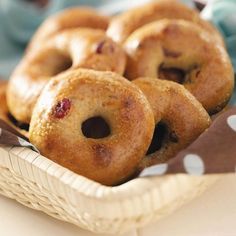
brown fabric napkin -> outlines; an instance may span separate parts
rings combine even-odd
[[[158,175],[178,173],[183,173],[199,175],[213,173],[224,173],[235,172],[236,166],[236,107],[233,107],[215,118],[211,126],[195,141],[185,149],[178,153],[175,158],[171,159],[166,163],[152,166],[145,169],[140,173],[139,177]],[[0,118],[0,144],[16,146],[21,146],[30,148],[33,150],[38,152],[37,148],[27,141],[20,137],[16,131],[2,120]]]
[[[5,122],[1,119],[0,120],[0,144],[12,146],[17,146],[28,147],[37,152],[39,152],[36,147],[21,137],[19,136],[23,136],[20,133],[10,126]]]

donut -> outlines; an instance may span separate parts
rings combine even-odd
[[[18,122],[14,119],[13,118],[10,114],[7,106],[6,97],[7,82],[8,81],[0,80],[0,102],[1,100],[0,107],[0,120],[4,121],[7,125],[11,127],[11,131],[19,136],[28,138],[28,129],[29,127],[25,124]]]
[[[139,88],[121,76],[111,72],[102,72],[84,69],[78,69],[54,77],[46,86],[40,96],[34,109],[30,125],[30,140],[40,151],[43,155],[78,174],[79,174],[105,185],[114,185],[124,181],[136,171],[138,165],[145,154],[151,141],[154,128],[154,118],[152,110],[146,98]],[[98,128],[90,126],[93,124],[92,120],[96,121],[103,120],[108,127],[108,131],[102,132],[90,132]]]
[[[1,100],[0,107],[0,119],[5,120],[3,121],[7,121],[7,116],[8,110],[6,100],[6,93],[7,85],[7,81],[1,80],[0,81],[0,102]]]
[[[25,123],[29,123],[34,105],[41,91],[50,78],[67,70],[72,70],[76,68],[88,68],[96,70],[113,71],[123,75],[126,62],[126,57],[123,49],[106,36],[103,30],[89,29],[82,28],[84,29],[72,29],[59,33],[46,42],[42,47],[27,53],[15,70],[10,79],[7,96],[7,100],[10,112],[18,120]]]
[[[167,19],[159,21],[153,22],[142,27],[135,31],[126,41],[124,45],[125,50],[128,56],[125,76],[131,80],[140,77],[150,77],[154,78],[158,77],[164,79],[173,80],[182,84],[192,93],[209,113],[213,114],[220,111],[227,103],[232,93],[234,85],[234,79],[233,68],[225,48],[216,43],[210,38],[205,33],[199,26],[190,22],[182,20],[172,20]]]
[[[157,79],[145,78],[139,78],[133,81],[133,83],[140,88],[148,100],[152,108],[156,125],[151,144],[147,152],[147,154],[142,160],[139,169],[142,169],[149,166],[165,162],[176,155],[179,151],[183,149],[197,138],[202,132],[208,128],[211,122],[209,115],[202,106],[190,92],[184,88],[184,86],[175,82]]]
[[[98,29],[105,30],[108,26],[109,21],[109,17],[103,15],[98,13],[98,12],[91,8],[85,7],[72,7],[74,8],[69,8],[62,11],[56,14],[51,16],[45,20],[36,32],[32,38],[30,43],[28,47],[28,50],[32,49],[36,47],[40,47],[46,41],[51,37],[59,32],[63,31],[67,29],[76,28],[81,28],[81,27]]]
[[[167,18],[168,19],[181,19],[189,21],[194,23],[198,25],[203,29],[209,32],[212,38],[213,38],[222,45],[224,45],[223,39],[215,27],[208,22],[201,19],[198,12],[194,10],[189,8],[185,5],[176,0],[156,0],[156,1],[134,8],[127,11],[119,15],[112,18],[108,27],[107,32],[108,36],[118,43],[124,43],[128,36],[137,29],[149,23]]]

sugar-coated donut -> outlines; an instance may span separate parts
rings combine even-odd
[[[29,123],[34,105],[42,89],[52,76],[54,76],[67,70],[72,70],[76,68],[87,68],[105,71],[112,71],[123,74],[126,62],[126,57],[122,48],[105,35],[103,31],[99,30],[82,28],[84,29],[75,29],[64,31],[56,35],[46,42],[41,47],[26,54],[11,76],[8,88],[7,100],[10,111],[16,119],[22,122]]]
[[[170,20],[166,19],[148,24],[135,31],[125,42],[124,47],[128,56],[126,75],[130,80],[140,77],[161,77],[164,79],[173,80],[183,84],[202,104],[207,111],[211,114],[218,112],[226,105],[232,93],[234,84],[234,79],[233,68],[225,48],[216,43],[197,25],[187,21],[181,20]]]
[[[171,81],[147,78],[140,78],[133,81],[133,83],[141,89],[147,98],[153,110],[156,126],[152,142],[146,156],[142,161],[139,167],[141,169],[151,165],[164,162],[173,157],[182,149],[183,149],[198,137],[204,130],[208,128],[211,122],[208,114],[199,102],[181,85]]]
[[[203,29],[209,32],[212,38],[214,38],[219,44],[224,45],[223,39],[222,37],[213,25],[208,22],[201,19],[197,11],[189,8],[177,0],[157,0],[152,2],[132,9],[112,18],[107,31],[108,36],[112,38],[115,42],[124,43],[128,36],[137,29],[145,25],[154,21],[165,19],[181,19],[189,21],[194,23],[198,25]]]
[[[32,50],[36,47],[41,47],[45,41],[51,37],[59,32],[63,31],[67,29],[75,28],[79,28],[83,27],[90,28],[106,30],[109,22],[109,17],[103,15],[91,8],[85,7],[72,7],[74,8],[69,8],[62,11],[56,14],[51,16],[45,20],[36,32],[32,38],[29,45],[28,50],[32,49]]]
[[[79,70],[70,71],[53,78],[46,86],[40,96],[34,109],[30,125],[30,140],[40,151],[43,155],[65,167],[79,174],[106,185],[112,185],[117,184],[125,180],[136,171],[138,164],[145,154],[150,144],[154,128],[154,118],[152,110],[146,98],[139,88],[124,78],[112,72],[102,72],[84,69],[77,69]],[[96,138],[89,132],[97,127],[85,127],[87,122],[94,118],[105,120],[111,130],[106,133],[105,137],[96,134]],[[86,129],[90,129],[86,137]]]

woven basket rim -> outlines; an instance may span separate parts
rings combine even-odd
[[[145,188],[145,193],[147,193],[155,190],[155,188],[159,188],[161,185],[157,185],[149,184],[155,179],[159,179],[160,184],[162,185],[173,178],[179,177],[186,181],[189,179],[197,179],[195,178],[204,179],[210,176],[218,176],[211,174],[212,175],[197,176],[193,176],[186,174],[182,173],[178,174],[161,176],[143,177],[139,177],[117,186],[106,186],[92,180],[88,178],[75,173],[68,169],[56,163],[44,156],[35,152],[35,151],[29,149],[30,152],[34,152],[37,156],[35,160],[46,161],[50,164],[50,168],[54,168],[64,172],[60,178],[60,180],[63,184],[68,185],[74,190],[78,193],[88,198],[90,197],[94,199],[100,200],[101,198],[100,194],[95,194],[91,191],[87,192],[82,188],[74,183],[79,182],[87,182],[88,185],[93,186],[94,189],[103,189],[103,194],[102,198],[111,201],[118,201],[128,199],[134,197],[143,196],[144,189],[141,188],[148,184],[150,185]],[[65,175],[70,176],[73,180],[73,183],[67,181],[64,177]],[[43,170],[40,166],[36,166],[40,169],[47,172],[48,176],[52,174],[47,170]],[[11,154],[12,150],[17,147],[12,147],[9,151]],[[127,194],[127,189],[131,189],[134,191],[129,191],[129,194]],[[20,152],[18,155],[19,158],[23,158]],[[165,177],[165,181],[160,181]],[[25,147],[21,147],[19,148],[25,149]],[[28,176],[23,176],[26,178]]]
[[[135,179],[121,185],[113,187],[105,186],[87,178],[79,175],[57,164],[36,152],[26,147],[2,147],[0,144],[0,152],[3,156],[0,159],[0,167],[5,168],[11,172],[11,173],[18,182],[18,189],[21,185],[22,181],[29,185],[29,191],[32,191],[35,196],[33,198],[38,200],[40,205],[41,195],[50,199],[53,198],[58,199],[57,203],[64,212],[63,214],[67,219],[71,219],[70,215],[67,211],[68,209],[76,214],[75,224],[79,224],[79,219],[85,214],[93,219],[98,219],[102,222],[113,220],[125,222],[125,219],[132,221],[136,225],[141,225],[140,220],[146,223],[145,215],[154,217],[155,213],[160,216],[168,213],[167,208],[174,209],[195,197],[217,180],[219,175],[210,178],[205,176],[190,176],[183,174],[160,177],[140,178]],[[51,211],[43,210],[47,213]],[[163,207],[167,209],[162,211]]]

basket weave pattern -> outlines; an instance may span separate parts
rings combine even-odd
[[[64,221],[69,222],[88,230],[98,233],[121,233],[126,231],[133,227],[140,227],[150,222],[161,218],[169,214],[204,191],[204,190],[218,179],[218,175],[197,177],[184,175],[167,176],[163,177],[141,178],[130,181],[122,185],[115,187],[107,187],[101,185],[81,176],[77,175],[66,169],[58,165],[28,148],[0,146],[0,193],[8,197],[16,200],[27,207],[42,211],[51,216]]]

